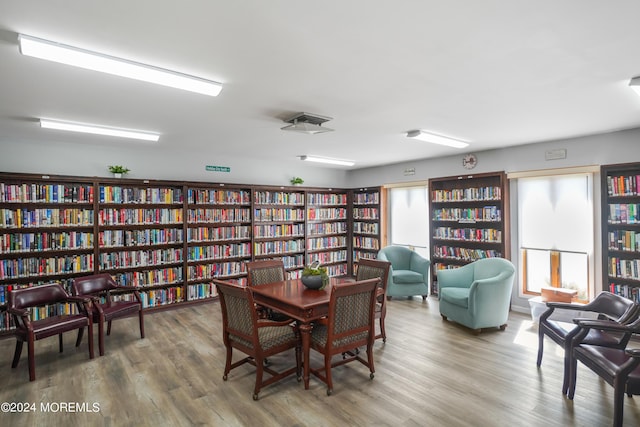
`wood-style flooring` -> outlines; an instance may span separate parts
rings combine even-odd
[[[222,380],[225,352],[221,337],[221,316],[218,302],[146,315],[146,339],[140,340],[136,317],[114,322],[111,336],[106,339],[105,356],[98,356],[96,335],[96,358],[90,361],[85,340],[80,348],[75,347],[75,334],[65,334],[65,353],[58,353],[56,337],[36,342],[36,381],[29,382],[25,347],[19,367],[10,369],[15,340],[0,340],[0,402],[28,405],[32,412],[12,413],[0,412],[0,426],[244,426],[510,426],[609,426],[612,422],[613,389],[583,366],[579,366],[577,391],[574,402],[561,395],[562,355],[558,346],[547,340],[542,367],[536,368],[537,335],[529,316],[512,312],[506,331],[490,330],[477,337],[455,323],[441,321],[436,299],[393,299],[388,305],[386,345],[379,339],[375,345],[375,378],[370,380],[367,368],[356,362],[334,369],[334,388],[332,396],[326,396],[326,386],[312,375],[308,391],[293,376],[261,390],[259,401],[252,400],[255,367],[245,365],[232,371],[227,382]],[[640,398],[625,398],[624,426],[640,426]],[[276,366],[293,362],[293,353],[275,357],[270,361]],[[323,362],[312,352],[313,365]]]

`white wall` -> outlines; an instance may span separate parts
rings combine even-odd
[[[301,176],[305,181],[303,186],[347,188],[347,174],[345,170],[316,167],[300,161],[284,161],[278,164],[235,158],[226,158],[216,155],[215,148],[208,152],[199,152],[163,149],[149,145],[130,146],[120,143],[109,145],[40,142],[18,143],[3,142],[0,146],[0,171],[6,172],[111,177],[107,165],[124,165],[132,170],[126,177],[137,179],[159,179],[268,185],[290,185],[290,179],[294,176]],[[231,173],[205,171],[205,165],[226,166],[231,167]]]
[[[476,152],[478,164],[471,172],[462,167],[462,154],[443,158],[418,160],[380,167],[356,170],[349,173],[349,187],[372,186],[427,180],[431,178],[499,171],[513,172],[621,163],[640,162],[640,128],[629,130],[519,146],[515,147],[481,152]],[[602,282],[600,216],[599,177],[595,177],[594,188],[596,229],[594,230],[595,248],[595,277],[596,292],[602,291]],[[517,198],[515,186],[511,185],[511,248],[512,260],[518,270],[517,213]],[[518,279],[514,285],[512,306],[515,310],[529,312],[528,300],[519,296],[520,283]],[[567,149],[566,159],[545,161],[545,151],[557,149]],[[403,176],[406,168],[415,168],[415,175]]]

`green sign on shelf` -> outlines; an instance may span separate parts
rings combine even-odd
[[[205,169],[207,170],[205,171],[223,172],[227,172],[227,173],[231,171],[231,169],[230,167],[222,166],[206,165]]]

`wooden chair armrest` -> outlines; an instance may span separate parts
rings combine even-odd
[[[634,358],[640,358],[640,348],[636,348],[634,349],[627,349],[626,352],[628,355]]]
[[[28,309],[8,308],[7,311],[10,314],[20,317],[27,317],[28,319],[29,313]]]
[[[586,329],[596,329],[613,332],[634,333],[640,333],[640,328],[637,326],[626,325],[611,321],[607,320],[602,320],[592,319],[584,320],[576,319],[579,320],[575,323],[581,328]]]

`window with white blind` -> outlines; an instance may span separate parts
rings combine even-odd
[[[398,245],[410,247],[422,256],[428,259],[430,258],[429,249],[429,226],[428,189],[426,185],[421,186],[405,187],[396,187],[390,188],[389,194],[390,212],[390,239],[392,245]]]
[[[524,294],[539,294],[544,286],[558,287],[578,290],[578,300],[589,300],[589,291],[592,287],[590,282],[593,278],[594,212],[592,197],[592,174],[588,173],[518,178],[518,211],[520,262]]]

